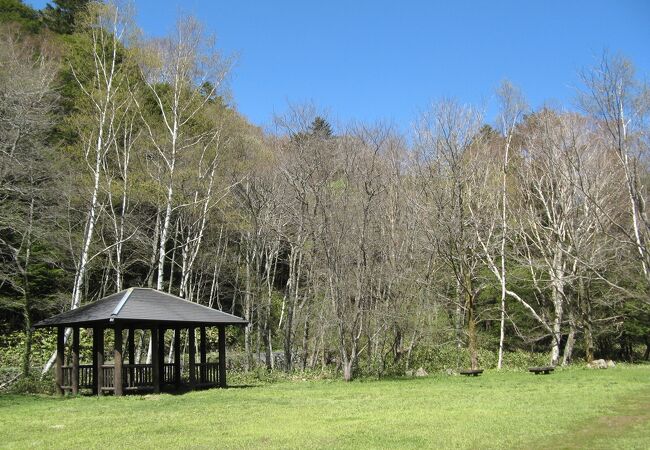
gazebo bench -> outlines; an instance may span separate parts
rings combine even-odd
[[[470,369],[466,370],[462,370],[459,372],[461,375],[468,376],[478,376],[483,373],[483,369]]]
[[[528,370],[536,375],[541,374],[549,374],[556,369],[552,366],[546,366],[542,367],[532,367]]]

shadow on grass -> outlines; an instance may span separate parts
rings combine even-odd
[[[239,389],[245,389],[258,387],[261,385],[247,384],[236,384],[234,385],[228,385],[224,388],[217,386],[198,387],[193,389],[187,385],[183,385],[179,388],[173,387],[166,387],[161,390],[161,393],[177,396],[181,396],[191,392],[199,392],[224,390]],[[127,395],[135,395],[133,396],[142,395],[153,394],[152,388],[141,392],[131,392]]]

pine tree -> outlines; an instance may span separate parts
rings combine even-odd
[[[0,0],[0,23],[18,23],[25,30],[32,33],[38,33],[43,25],[39,19],[39,12],[20,0]]]
[[[318,115],[313,121],[309,128],[310,134],[317,137],[326,138],[332,137],[333,133],[331,127],[328,121]]]
[[[89,0],[54,0],[54,5],[48,3],[43,12],[46,23],[51,30],[57,33],[64,34],[72,34],[75,30],[75,20],[79,12],[83,11],[91,1]]]

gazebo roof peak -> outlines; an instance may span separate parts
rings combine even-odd
[[[136,324],[164,324],[180,326],[197,325],[244,325],[248,322],[239,317],[196,303],[192,302],[171,294],[149,288],[131,287],[75,309],[54,316],[37,323],[34,327],[73,326],[79,326],[105,323],[110,326],[117,322]]]

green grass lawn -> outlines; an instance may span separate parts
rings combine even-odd
[[[247,448],[270,447],[295,448],[390,448],[650,448],[650,365],[602,370],[575,369],[559,370],[548,376],[523,373],[488,371],[478,378],[436,376],[418,379],[343,382],[335,381],[289,382],[223,390],[216,389],[179,395],[61,398],[29,396],[0,396],[0,448],[49,447],[61,448],[100,447],[158,448],[177,447],[212,448]]]

